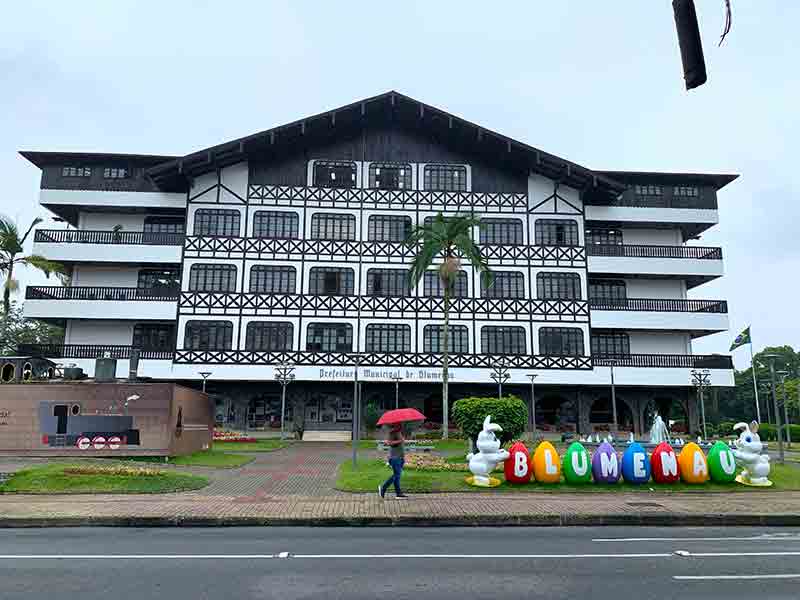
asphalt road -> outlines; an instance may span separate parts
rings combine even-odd
[[[572,528],[177,528],[167,529],[83,528],[0,530],[0,597],[4,600],[56,598],[91,600],[117,600],[159,598],[202,600],[374,598],[384,596],[396,599],[493,597],[498,598],[599,599],[612,598],[616,600],[745,598],[794,599],[800,598],[800,529],[707,528]]]

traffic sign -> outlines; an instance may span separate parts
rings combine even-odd
[[[82,450],[86,450],[90,447],[92,442],[91,441],[88,437],[82,436],[83,437],[79,437],[76,444],[78,448]]]
[[[96,436],[96,437],[92,439],[92,444],[94,448],[94,449],[99,450],[104,449],[104,448],[106,444],[106,438],[102,436]]]
[[[121,442],[122,441],[120,437],[116,436],[109,437],[108,444],[109,449],[113,450],[117,450],[120,446]]]

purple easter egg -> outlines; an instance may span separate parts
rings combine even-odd
[[[614,484],[620,479],[620,468],[618,456],[609,442],[604,442],[595,450],[592,460],[592,472],[594,481],[600,483]]]

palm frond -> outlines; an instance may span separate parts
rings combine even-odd
[[[49,260],[42,256],[38,255],[30,255],[19,260],[20,263],[37,269],[43,272],[48,277],[53,273],[65,273],[66,271],[63,265],[57,262]]]
[[[410,287],[416,285],[423,278],[425,273],[433,263],[433,260],[442,252],[444,248],[440,241],[434,239],[430,239],[423,242],[422,246],[412,261],[408,276]]]
[[[475,243],[471,235],[463,234],[454,239],[454,246],[475,269],[480,275],[485,288],[492,285],[493,281],[493,276],[486,259],[481,253],[479,248]]]
[[[0,215],[0,251],[9,256],[22,252],[22,244],[19,235],[18,229],[15,223],[7,217]]]

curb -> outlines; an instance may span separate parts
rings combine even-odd
[[[487,526],[496,527],[533,526],[546,527],[567,526],[656,526],[660,527],[739,526],[800,527],[800,514],[734,514],[629,513],[625,514],[568,514],[504,516],[500,515],[444,517],[440,518],[407,516],[395,517],[274,518],[266,517],[141,517],[133,516],[111,517],[0,517],[0,529],[15,528],[76,527],[239,527],[243,526],[276,527],[280,526],[307,527],[464,527]]]

